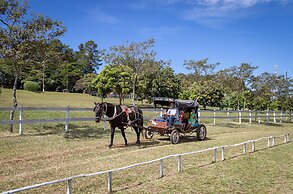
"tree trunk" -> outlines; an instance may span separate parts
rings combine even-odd
[[[120,94],[118,94],[119,98],[119,105],[122,105],[122,95]]]
[[[16,73],[13,87],[12,96],[13,108],[11,112],[10,113],[10,120],[13,121],[14,117],[15,110],[18,104],[17,102],[16,91],[18,79],[18,73],[17,75]],[[13,130],[13,124],[11,124],[10,127],[10,131],[12,134]]]
[[[45,92],[45,68],[43,65],[43,70],[42,74],[43,72],[42,81],[42,92]]]
[[[135,91],[136,83],[137,75],[135,72],[133,82],[133,87],[132,100],[132,104],[135,105]]]

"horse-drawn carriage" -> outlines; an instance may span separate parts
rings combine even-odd
[[[168,111],[163,114],[163,110],[160,115],[153,118],[149,121],[149,125],[145,132],[145,136],[147,139],[151,139],[155,133],[159,133],[161,135],[166,135],[166,134],[170,136],[170,140],[172,144],[177,144],[181,135],[190,134],[196,132],[197,140],[201,141],[206,139],[207,131],[205,125],[199,123],[198,118],[198,102],[191,100],[180,100],[169,98],[154,98],[154,104],[156,109],[158,105],[164,108],[169,107]]]

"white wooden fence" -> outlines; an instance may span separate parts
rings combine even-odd
[[[62,108],[56,107],[23,107],[19,106],[14,110],[19,112],[19,120],[0,120],[0,124],[19,124],[19,135],[22,135],[24,133],[22,125],[24,124],[47,123],[56,122],[60,123],[65,123],[65,132],[69,132],[69,122],[78,121],[95,121],[94,114],[93,112],[93,117],[85,118],[86,117],[80,118],[74,118],[70,117],[70,112],[75,111],[79,111],[92,112],[93,108],[74,108],[66,107]],[[216,125],[216,119],[223,119],[227,120],[228,125],[231,121],[231,119],[237,119],[239,124],[241,124],[243,119],[248,119],[251,124],[253,119],[259,123],[264,120],[266,123],[270,123],[270,121],[273,117],[273,123],[282,122],[286,121],[293,122],[293,112],[289,112],[261,111],[255,111],[247,110],[249,111],[235,110],[217,110],[199,110],[198,117],[199,115],[199,120],[204,119],[213,119],[213,124]],[[23,120],[23,116],[26,111],[60,111],[65,113],[65,117],[56,119],[37,119]],[[149,109],[143,109],[144,112],[158,112],[157,113],[164,111],[161,109],[153,109],[147,108]],[[11,111],[13,107],[0,107],[0,111]],[[106,129],[106,122],[104,119],[104,129]],[[143,117],[147,120],[151,118]],[[231,115],[233,114],[237,114],[236,116]],[[209,115],[211,116],[204,116]],[[246,114],[246,116],[243,115]],[[279,119],[279,121],[276,120]]]
[[[232,145],[219,146],[211,148],[178,154],[169,155],[161,158],[131,165],[119,168],[103,171],[87,174],[82,174],[75,176],[65,178],[48,182],[41,183],[29,186],[11,190],[3,192],[2,194],[8,194],[20,192],[22,191],[34,189],[40,187],[46,186],[63,182],[67,182],[66,193],[71,194],[73,191],[73,180],[78,178],[89,177],[95,176],[103,174],[108,174],[107,182],[108,192],[112,194],[113,188],[113,173],[116,172],[147,164],[158,162],[160,163],[159,172],[159,176],[161,179],[164,175],[164,160],[174,157],[177,158],[177,171],[180,172],[182,171],[182,156],[186,155],[197,154],[205,152],[212,151],[212,163],[215,163],[217,160],[217,150],[221,150],[221,161],[225,161],[225,150],[230,147],[243,146],[243,150],[241,154],[246,154],[250,151],[247,149],[247,145],[251,142],[251,152],[255,152],[257,148],[256,147],[255,143],[258,141],[264,140],[268,142],[267,147],[268,148],[278,145],[275,140],[277,138],[283,138],[283,143],[287,143],[290,142],[289,138],[289,134],[283,134],[285,135],[276,136],[264,137],[257,139],[244,142]]]

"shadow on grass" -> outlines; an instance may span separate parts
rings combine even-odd
[[[178,144],[183,143],[188,143],[196,141],[198,141],[196,135],[189,135],[187,136],[180,136],[180,138]],[[171,145],[170,138],[169,136],[162,136],[159,138],[157,138],[158,140],[163,141],[169,142]],[[206,141],[213,140],[207,137],[204,141]]]
[[[248,122],[244,122],[241,124],[236,123],[232,122],[234,123],[218,123],[215,125],[211,124],[206,126],[226,127],[229,128],[243,128],[245,125],[245,127],[249,126],[250,123]],[[284,125],[281,123],[269,123],[263,122],[259,123],[257,122],[253,122],[252,121],[251,126],[255,125],[270,126],[281,127]]]
[[[67,139],[86,138],[101,138],[105,136],[110,136],[110,129],[103,130],[105,129],[101,128],[98,128],[94,126],[86,125],[81,125],[69,124],[69,131],[66,133],[64,133],[64,124],[57,124],[55,125],[50,125],[34,126],[30,132],[25,133],[25,136],[41,136],[52,135],[56,135],[65,136],[63,137]]]
[[[64,138],[68,139],[85,138],[95,138],[93,139],[99,138],[106,137],[110,136],[111,130],[109,129],[104,130],[103,128],[98,128],[94,126],[90,126],[86,125],[82,126],[78,125],[69,125],[70,130],[66,133],[63,134]]]

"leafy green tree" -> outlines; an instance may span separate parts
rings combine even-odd
[[[266,101],[266,107],[260,107],[262,108],[276,110],[274,109],[285,110],[290,110],[290,98],[292,98],[292,79],[289,79],[283,75],[278,75],[265,72],[260,75],[255,77],[252,82],[252,93],[263,101]]]
[[[106,55],[105,60],[109,65],[122,65],[127,66],[131,68],[133,72],[132,75],[132,103],[135,104],[135,99],[138,76],[144,71],[146,66],[148,66],[148,63],[154,61],[156,53],[152,50],[151,49],[154,45],[154,39],[149,39],[149,40],[141,42],[136,42],[128,43],[125,45],[115,46],[110,48],[110,52]]]
[[[30,16],[28,13],[28,7],[26,1],[18,0],[1,0],[0,4],[0,55],[7,61],[11,64],[11,71],[13,71],[14,75],[13,94],[12,92],[13,106],[14,108],[18,106],[16,94],[17,84],[20,77],[24,69],[31,65],[35,64],[34,57],[36,51],[39,47],[39,42],[45,43],[56,38],[57,38],[65,32],[65,28],[61,24],[60,22],[54,21],[48,17],[44,17],[40,15],[36,16]],[[10,115],[10,119],[13,120],[14,114],[14,109]],[[13,129],[13,125],[11,125],[10,130],[12,133]]]
[[[45,43],[41,43],[38,45],[38,49],[36,49],[36,52],[34,56],[35,57],[34,60],[37,64],[37,68],[41,71],[41,76],[39,76],[42,83],[42,91],[45,92],[46,76],[46,71],[48,67],[49,66],[53,66],[53,68],[56,68],[56,65],[60,64],[62,60],[62,53],[60,49],[60,46],[63,44],[59,41],[61,40],[52,40],[52,41]]]
[[[213,74],[213,69],[214,71],[215,67],[219,65],[219,63],[213,64],[208,64],[208,58],[204,58],[206,59],[198,60],[199,61],[191,60],[184,60],[184,62],[183,66],[185,66],[185,68],[191,71],[192,71],[195,76],[200,76],[204,77]]]
[[[119,104],[121,105],[124,98],[124,95],[130,93],[131,85],[131,78],[132,70],[127,66],[115,65],[113,66],[105,66],[103,70],[99,73],[92,83],[93,85],[97,90],[100,95],[101,95],[102,99],[106,96],[106,94],[110,92],[114,92],[118,94],[119,98]]]
[[[97,74],[90,73],[85,75],[75,83],[74,89],[77,91],[82,91],[86,93],[89,93],[91,91],[92,87],[92,81],[95,79],[96,75]]]
[[[152,86],[150,89],[151,93],[153,97],[163,97],[178,98],[178,97],[180,90],[180,81],[176,76],[173,69],[170,67],[163,67],[158,73],[156,77],[152,81]]]
[[[102,58],[104,54],[104,50],[100,50],[99,51],[98,46],[93,40],[89,40],[91,41],[88,41],[84,44],[80,44],[79,46],[79,50],[77,53],[77,63],[80,63],[82,68],[82,73],[85,74],[93,73],[102,65],[102,61],[101,58]]]
[[[13,85],[13,78],[14,76],[12,71],[10,70],[10,66],[9,61],[5,61],[4,59],[0,59],[0,87],[2,87],[6,88],[11,87],[12,89]]]
[[[206,108],[206,106],[215,106],[219,107],[224,96],[224,93],[222,88],[220,84],[219,83],[212,80],[207,80],[209,81],[204,81],[194,82],[189,92],[189,99],[197,99],[198,103],[202,105],[205,110]]]
[[[164,96],[166,95],[171,96],[168,94],[159,94],[155,91],[158,91],[158,87],[164,87],[164,83],[160,86],[154,86],[155,83],[157,85],[158,79],[162,79],[163,78],[161,77],[166,75],[162,75],[164,69],[169,67],[170,62],[168,61],[150,61],[144,65],[144,71],[140,73],[139,77],[138,75],[136,94],[139,100],[148,99],[146,100],[151,101],[153,97],[158,96]],[[166,77],[166,80],[164,80],[165,83],[165,81],[170,79],[174,79],[174,72],[168,72],[170,73],[170,77]],[[167,73],[167,71],[164,72]],[[166,87],[169,88],[169,86]],[[163,88],[162,91],[164,90]]]
[[[247,95],[250,91],[250,87],[252,82],[253,77],[254,79],[253,71],[258,68],[257,67],[247,63],[243,63],[239,66],[235,66],[222,70],[221,70],[215,75],[213,79],[220,83],[223,87],[224,93],[225,91],[225,99],[226,101],[222,104],[228,104],[229,108],[237,109],[235,108],[236,106],[238,110],[246,107],[244,106],[250,102],[247,102]]]

